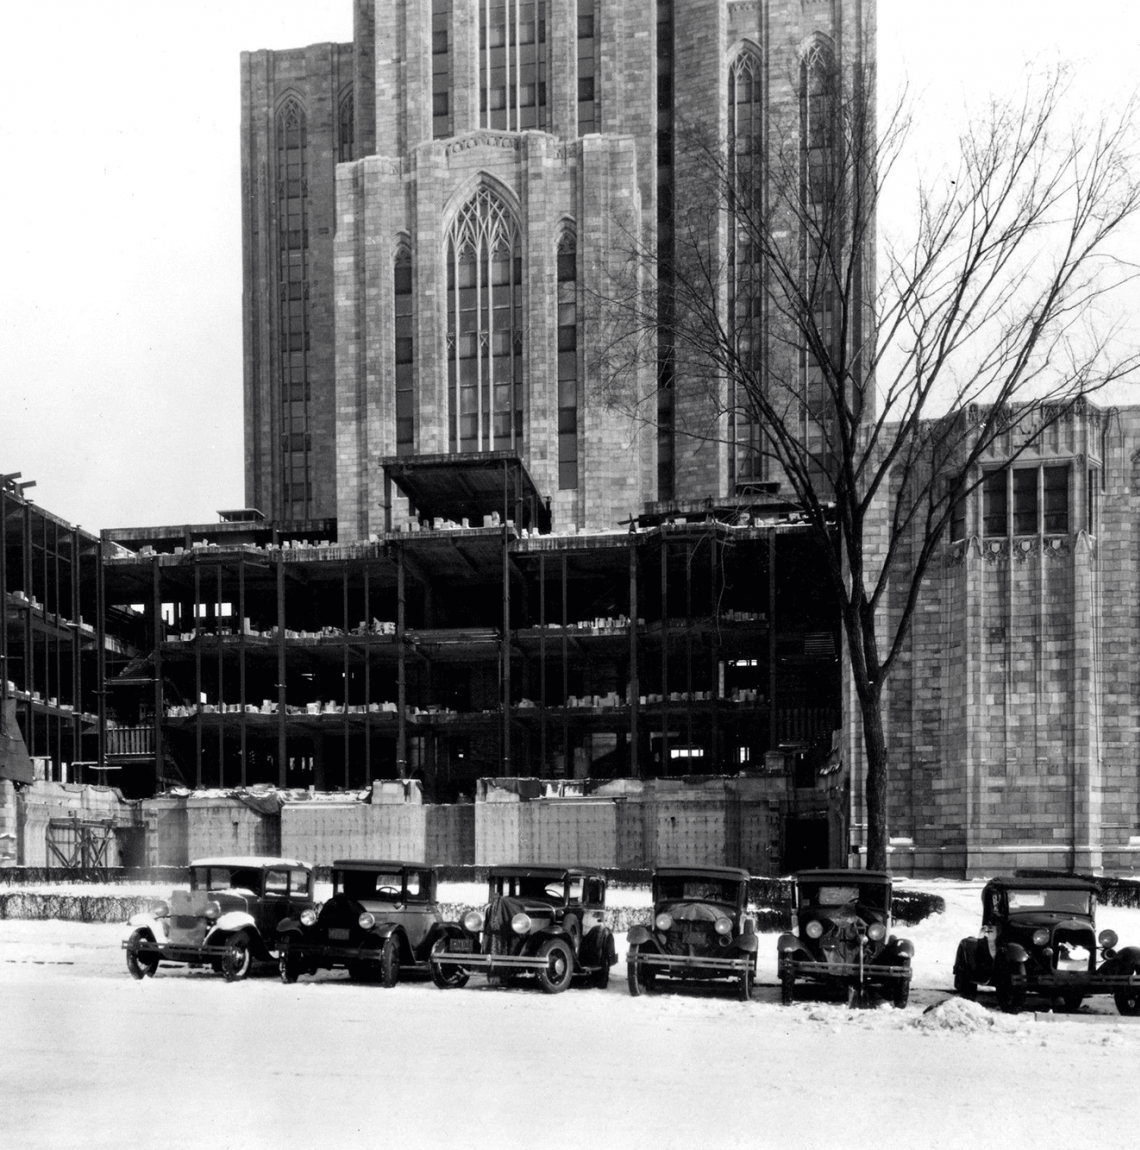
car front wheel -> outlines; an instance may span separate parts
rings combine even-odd
[[[153,942],[150,932],[141,928],[133,932],[129,938],[126,950],[126,962],[128,970],[133,978],[140,979],[153,976],[159,964],[159,958],[157,954],[149,953],[140,953],[140,948],[143,944]]]
[[[248,976],[252,963],[252,951],[249,935],[244,931],[237,931],[229,939],[222,961],[223,976],[227,982],[239,981],[244,979]]]
[[[751,964],[749,962],[742,971],[739,978],[737,988],[737,995],[739,1000],[746,1002],[751,1000],[753,987],[753,972]]]
[[[296,982],[302,972],[300,960],[290,952],[287,946],[282,952],[279,962],[279,970],[282,983],[291,984]]]
[[[546,993],[553,994],[563,992],[570,984],[573,973],[573,955],[567,943],[560,939],[549,939],[540,946],[537,956],[544,961],[545,965],[537,970],[538,983]]]
[[[970,978],[970,965],[965,946],[960,942],[954,964],[954,990],[959,996],[970,1000],[977,999],[977,982]]]
[[[630,994],[634,997],[652,993],[656,988],[656,972],[651,968],[647,968],[636,961],[639,950],[636,944],[629,948],[627,967],[627,978]]]
[[[783,1005],[790,1005],[794,1003],[795,999],[795,976],[790,966],[781,973],[781,1001]]]
[[[894,1007],[898,1009],[906,1008],[909,1000],[910,978],[900,978],[895,981],[893,990],[892,1001]],[[909,971],[910,962],[902,963],[902,970]]]
[[[995,989],[998,1006],[1004,1012],[1014,1014],[1018,1013],[1024,1004],[1027,995],[1027,991],[1024,985],[1016,987],[1012,985],[1012,974],[1024,974],[1024,967],[1019,964],[1013,968],[1004,967],[998,971],[995,977]]]
[[[395,986],[399,978],[399,942],[395,936],[390,936],[385,940],[381,950],[379,962],[380,966],[380,985],[389,988]]]
[[[449,964],[445,965],[432,960],[431,964],[431,975],[433,983],[440,989],[455,989],[464,987],[469,980],[470,974],[465,968]]]
[[[1114,1000],[1119,1014],[1126,1016],[1135,1016],[1140,1015],[1140,986],[1131,986],[1125,989],[1118,991],[1114,994]],[[1140,974],[1140,965],[1133,964],[1129,972],[1131,974]]]

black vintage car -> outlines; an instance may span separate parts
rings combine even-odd
[[[187,869],[189,891],[174,891],[169,901],[156,902],[148,913],[133,916],[128,923],[132,931],[124,943],[128,971],[135,979],[153,975],[161,962],[210,966],[231,981],[245,978],[255,961],[276,961],[277,927],[282,918],[310,912],[314,905],[312,867],[300,861],[273,857],[213,857],[194,860]]]
[[[1069,1010],[1077,1010],[1086,996],[1112,993],[1120,1015],[1140,1015],[1140,947],[1116,949],[1117,935],[1108,929],[1096,936],[1095,919],[1097,886],[1080,878],[1023,876],[993,878],[982,891],[983,914],[981,936],[960,941],[954,963],[954,988],[962,997],[975,998],[979,986],[992,986],[1001,1009],[1017,1013],[1030,993],[1061,1000]]]
[[[606,881],[602,872],[590,867],[537,865],[496,866],[490,870],[488,903],[483,911],[469,911],[461,922],[445,924],[444,935],[433,949],[431,960],[433,979],[439,987],[448,988],[464,984],[470,971],[480,971],[507,984],[517,976],[533,975],[545,993],[560,993],[577,978],[580,984],[604,989],[608,984],[610,968],[617,959],[611,930],[603,923]]]
[[[850,1003],[864,1005],[871,990],[888,997],[899,1009],[908,1003],[914,945],[891,934],[892,878],[885,871],[807,870],[794,875],[792,930],[778,937],[778,971],[784,1005],[794,1002],[796,980],[804,979],[846,990]]]
[[[652,879],[653,915],[650,925],[635,925],[628,933],[627,977],[630,995],[637,996],[660,988],[663,982],[679,984],[690,980],[733,979],[741,1001],[750,1000],[754,981],[757,947],[755,920],[747,914],[750,877],[748,871],[734,868],[669,866],[657,868]]]
[[[320,969],[346,968],[351,979],[377,982],[386,987],[395,986],[402,971],[428,972],[431,949],[441,936],[441,918],[437,903],[437,872],[433,866],[416,862],[373,860],[337,860],[332,865],[333,895],[318,911],[310,910],[281,923],[278,932],[281,980],[294,983],[301,974],[314,974]]]

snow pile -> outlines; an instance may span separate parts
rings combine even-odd
[[[1011,1031],[1017,1026],[1013,1019],[993,1012],[973,1001],[954,996],[928,1008],[910,1024],[921,1032],[950,1031],[969,1034],[985,1031],[1000,1030]]]

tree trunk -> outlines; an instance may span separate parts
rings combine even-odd
[[[860,703],[866,758],[866,778],[865,791],[867,830],[866,866],[870,869],[888,870],[888,804],[887,800],[888,758],[881,708],[881,693],[876,690],[860,696]]]

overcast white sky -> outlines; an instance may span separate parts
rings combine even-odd
[[[243,505],[239,95],[239,52],[351,39],[352,0],[189,0],[174,6],[151,0],[56,0],[52,4],[0,0],[0,157],[0,207],[7,232],[0,286],[0,472],[20,471],[38,485],[28,493],[47,509],[92,531],[107,527],[214,521],[217,509]],[[919,101],[916,156],[944,155],[967,102],[1017,83],[1031,62],[1070,60],[1078,67],[1081,99],[1124,102],[1134,86],[1140,38],[1140,6],[1124,0],[1091,0],[1081,8],[1052,0],[963,0],[937,6],[917,0],[878,0],[880,92],[888,95],[907,78]]]

